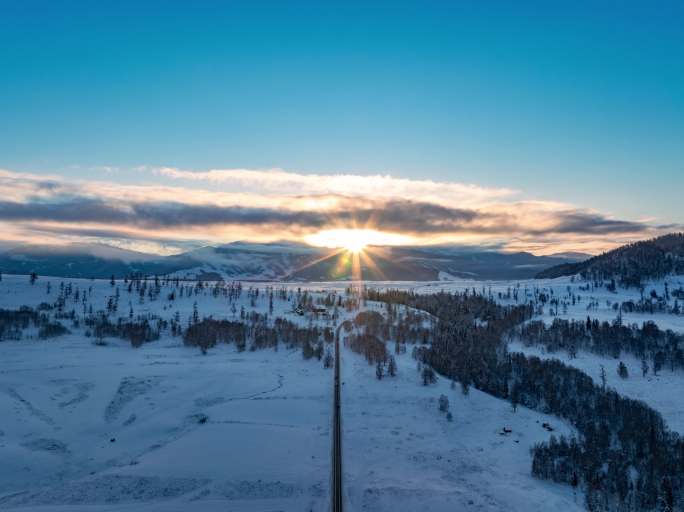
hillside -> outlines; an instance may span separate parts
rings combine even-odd
[[[623,286],[638,286],[645,280],[662,278],[670,274],[680,275],[684,274],[684,233],[673,233],[649,240],[626,245],[578,263],[567,263],[548,268],[537,274],[537,278],[552,278],[581,274],[585,279],[600,280],[616,279]]]
[[[100,244],[71,244],[62,246],[34,245],[24,245],[10,249],[0,254],[0,271],[5,274],[29,274],[35,271],[38,275],[77,278],[105,278],[112,275],[119,277],[131,274],[160,275],[166,274],[198,264],[185,255],[164,257],[120,249]]]

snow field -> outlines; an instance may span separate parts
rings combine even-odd
[[[219,345],[204,356],[196,349],[183,347],[181,339],[167,336],[136,349],[121,340],[107,340],[107,346],[94,346],[91,339],[64,321],[73,334],[46,341],[31,339],[0,342],[0,510],[110,512],[213,510],[258,511],[320,510],[328,507],[332,373],[316,360],[304,361],[299,350],[236,351],[234,346]],[[424,386],[409,353],[396,356],[400,373],[380,381],[361,355],[342,349],[344,482],[347,503],[352,510],[395,511],[502,510],[510,511],[583,510],[583,498],[569,488],[531,478],[530,447],[551,437],[541,423],[552,424],[555,436],[574,432],[560,420],[519,407],[515,414],[509,403],[472,389],[467,397],[441,376],[435,385]],[[274,298],[272,315],[265,287],[310,290],[319,298],[329,291],[343,292],[351,283],[254,283],[261,293],[254,301],[247,296],[248,282],[234,312],[226,296],[213,296],[210,288],[169,301],[167,296],[174,286],[163,286],[158,300],[140,299],[119,281],[119,316],[127,319],[130,305],[136,316],[150,314],[169,320],[177,314],[186,326],[196,302],[199,315],[238,320],[241,308],[291,320],[301,325],[332,326],[331,319],[292,314],[292,303]],[[552,355],[514,343],[510,349],[544,357],[556,357],[598,379],[601,363],[605,366],[610,386],[659,410],[673,430],[684,432],[684,401],[680,392],[684,377],[664,369],[658,377],[641,378],[639,361],[623,356],[631,377],[623,381],[616,373],[617,360],[580,352],[574,361],[562,353]],[[514,287],[566,295],[568,286],[584,298],[560,318],[616,318],[609,302],[639,299],[638,290],[578,290],[587,284],[564,279],[512,282],[459,281],[432,283],[372,283],[372,287],[412,289],[418,293],[490,289],[494,298]],[[94,311],[103,310],[116,289],[107,281],[40,277],[33,287],[26,276],[3,276],[0,286],[0,309],[55,302],[61,282],[87,292]],[[684,332],[684,316],[624,314],[623,322],[656,321],[660,327]],[[452,423],[437,409],[439,395],[449,396]],[[67,301],[65,309],[81,313],[80,304]],[[357,314],[340,309],[340,322]],[[383,304],[368,303],[367,308],[383,312]],[[511,429],[511,434],[499,435],[503,426]],[[546,306],[543,320],[553,320]]]
[[[149,510],[150,503],[165,503],[163,510],[207,510],[210,502],[237,510],[319,510],[328,494],[330,385],[328,372],[319,364],[302,361],[300,351],[272,350],[239,353],[231,346],[218,346],[203,357],[198,350],[179,346],[178,340],[162,340],[134,349],[122,341],[98,348],[79,335],[52,341],[21,341],[0,343],[3,363],[0,373],[0,405],[2,412],[0,446],[3,477],[0,481],[0,509],[79,510]]]
[[[531,463],[530,448],[536,443],[548,440],[551,434],[541,427],[546,421],[552,425],[555,435],[572,435],[573,430],[559,419],[519,407],[515,413],[509,403],[471,388],[468,396],[464,396],[459,385],[453,390],[448,379],[440,377],[435,385],[424,386],[410,353],[395,355],[398,365],[398,376],[376,380],[374,367],[369,365],[362,356],[345,349],[342,358],[342,395],[344,484],[350,509],[374,511],[449,511],[453,510],[514,511],[583,510],[583,495],[573,496],[571,488],[537,480],[530,475]],[[438,398],[442,393],[448,397],[453,419],[450,423],[438,408]],[[510,434],[500,435],[504,426],[513,430]]]

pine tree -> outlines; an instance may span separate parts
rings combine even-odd
[[[618,365],[617,371],[619,376],[623,379],[627,379],[629,376],[628,370],[625,364],[621,361],[620,361]]]
[[[396,376],[397,370],[397,365],[394,356],[390,356],[388,362],[388,372],[389,376],[393,377]]]
[[[606,386],[606,373],[605,368],[602,364],[600,367],[600,377],[602,385],[603,390],[605,390]]]
[[[449,401],[447,396],[443,394],[439,396],[439,402],[438,404],[440,412],[448,412],[449,408]]]
[[[432,384],[436,382],[436,376],[434,371],[431,367],[427,366],[425,366],[422,371],[422,375],[423,385],[426,386],[430,384]]]
[[[333,362],[334,362],[333,356],[330,350],[327,350],[324,359],[324,368],[330,368],[333,366]]]
[[[663,478],[661,484],[660,492],[658,498],[659,505],[658,512],[674,512],[674,495],[671,483],[668,478]]]
[[[378,380],[382,380],[382,379],[384,375],[384,369],[381,362],[379,361],[378,360],[376,367],[376,376]]]
[[[193,305],[193,309],[192,322],[193,324],[197,324],[199,321],[199,315],[198,311],[197,302],[195,301]]]
[[[514,383],[511,390],[510,395],[510,400],[513,412],[517,412],[517,408],[520,400],[520,392],[519,387],[517,383]]]

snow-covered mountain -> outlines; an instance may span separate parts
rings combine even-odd
[[[193,263],[179,256],[172,259],[100,244],[36,245],[28,244],[9,249],[0,254],[0,271],[7,274],[27,274],[33,272],[42,275],[65,277],[104,278],[112,275],[121,276],[134,273],[153,274],[166,274]]]
[[[173,256],[160,256],[131,251],[98,244],[74,244],[63,246],[27,245],[13,248],[0,253],[0,271],[7,274],[26,274],[35,272],[41,275],[106,278],[112,275],[119,277],[134,273],[163,275],[168,274],[191,279],[262,280],[304,280],[315,281],[348,280],[359,273],[364,280],[408,280],[429,281],[459,277],[479,279],[525,279],[555,265],[574,263],[573,257],[537,256],[526,252],[508,253],[452,246],[402,247],[381,247],[371,248],[355,259],[347,252],[288,242],[266,243],[236,242],[216,247],[204,247]]]
[[[327,256],[332,251],[301,244],[283,243],[258,244],[241,242],[237,242],[217,247],[205,247],[177,256],[169,257],[168,261],[189,260],[195,263],[192,267],[183,267],[174,274],[187,278],[210,279],[257,280],[276,280],[289,278],[302,268],[314,261]]]

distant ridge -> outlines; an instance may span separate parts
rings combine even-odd
[[[570,260],[574,260],[578,262],[586,260],[593,256],[590,254],[578,252],[568,251],[570,252],[562,252],[550,254],[547,256],[553,257],[564,258]]]
[[[182,256],[173,256],[165,257],[122,249],[102,244],[88,244],[78,243],[63,245],[36,245],[32,244],[22,245],[0,253],[0,271],[5,274],[28,274],[32,272],[46,276],[84,278],[106,278],[112,275],[119,277],[132,274],[157,275],[167,274],[195,263]]]
[[[645,280],[662,278],[672,274],[680,275],[684,274],[684,233],[673,233],[652,239],[628,244],[581,262],[573,263],[566,263],[546,269],[537,274],[536,278],[555,278],[563,276],[580,275],[586,279],[599,280],[615,279],[625,286],[638,286]]]
[[[530,279],[540,271],[552,266],[575,262],[574,258],[539,256],[524,252],[508,253],[473,247],[445,246],[404,246],[368,248],[367,254],[358,258],[357,268],[353,268],[352,259],[343,252],[292,242],[262,243],[237,242],[215,247],[209,246],[170,256],[151,255],[115,248],[100,244],[75,244],[64,246],[27,245],[0,252],[0,271],[5,274],[28,274],[32,272],[56,277],[107,278],[113,275],[118,278],[131,274],[154,275],[170,275],[181,278],[207,280],[279,281],[342,281],[356,278],[360,269],[362,279],[370,281],[434,281],[461,278],[485,280]]]

